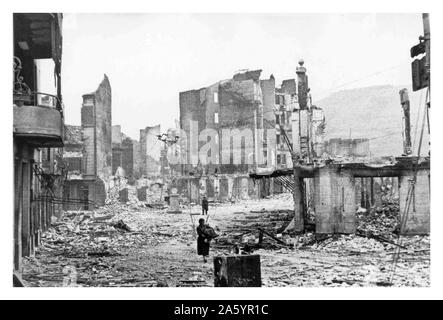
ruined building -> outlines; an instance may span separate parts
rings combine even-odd
[[[275,120],[272,109],[274,105],[268,103],[264,105],[264,99],[261,84],[266,85],[267,81],[260,81],[261,70],[236,73],[232,79],[224,80],[205,88],[180,93],[180,127],[186,133],[187,139],[182,139],[180,147],[188,152],[185,155],[186,159],[182,174],[187,175],[200,166],[204,174],[247,174],[253,166],[247,164],[256,163],[256,150],[247,148],[244,141],[240,144],[234,145],[234,137],[229,141],[222,142],[223,130],[236,129],[241,133],[246,128],[253,136],[257,128],[264,128],[264,113],[272,123],[270,127],[275,126]],[[206,129],[214,129],[218,134],[218,140],[214,142],[218,145],[218,155],[207,155],[215,161],[202,165],[201,159],[195,158],[195,152],[208,142],[199,140],[197,145],[193,145],[192,139],[202,133]],[[224,153],[230,154],[229,164],[221,160]],[[274,101],[274,93],[266,90],[268,100]],[[253,140],[255,147],[258,138],[254,136],[243,137]],[[240,155],[241,159],[234,164],[234,154]]]
[[[40,243],[41,236],[48,228],[51,222],[51,218],[60,214],[61,183],[64,175],[60,161],[61,157],[60,150],[63,145],[63,135],[64,125],[63,106],[61,94],[62,15],[57,13],[18,13],[13,15],[13,42],[14,47],[13,68],[14,73],[13,84],[13,132],[14,176],[14,271],[20,271],[22,257],[32,255],[35,249]],[[52,88],[44,87],[48,83],[54,84]],[[51,92],[43,92],[48,88]]]
[[[292,143],[292,113],[294,109],[296,109],[298,101],[296,83],[295,79],[289,79],[283,81],[280,87],[275,89],[275,104],[276,142],[276,164],[278,169],[292,167],[292,163],[290,151],[285,141],[282,130],[285,131],[291,143]]]
[[[370,141],[368,138],[348,139],[334,138],[326,141],[324,145],[324,152],[333,158],[338,156],[342,157],[353,158],[362,157],[362,158],[370,156]]]
[[[83,155],[83,145],[82,128],[81,126],[65,125],[64,132],[63,164],[67,170],[67,178],[72,179],[76,177],[81,177],[83,170],[83,163],[82,159]]]
[[[112,147],[111,90],[109,78],[105,75],[103,80],[96,91],[92,93],[83,95],[83,102],[81,110],[81,144],[79,139],[80,127],[69,126],[71,139],[67,145],[64,151],[67,163],[71,165],[68,170],[68,178],[64,184],[63,197],[65,201],[65,209],[91,209],[95,206],[102,206],[105,202],[107,189],[112,172]],[[73,203],[73,199],[83,200],[83,202],[78,204]],[[81,159],[79,159],[80,146],[81,145]],[[78,171],[80,165],[80,175],[75,175]]]
[[[171,179],[176,176],[180,175],[181,169],[181,165],[175,162],[171,163],[169,160],[171,156],[179,158],[180,152],[180,143],[179,145],[180,137],[180,129],[176,128],[169,128],[166,133],[160,138],[162,143],[161,152],[160,162],[161,166],[161,175],[169,177]]]
[[[156,126],[150,127],[149,126],[140,130],[139,150],[140,156],[140,172],[141,176],[145,176],[156,177],[160,176],[161,172],[160,155],[161,157],[161,144],[157,137],[161,134],[160,128],[160,124]]]
[[[356,232],[356,207],[381,202],[380,194],[375,195],[376,179],[390,178],[398,188],[400,211],[399,218],[401,234],[428,234],[430,229],[429,199],[430,191],[430,157],[414,156],[389,157],[389,161],[371,163],[360,159],[369,153],[369,139],[334,139],[324,143],[325,118],[322,110],[313,105],[308,84],[308,79],[303,61],[300,61],[297,71],[297,102],[292,114],[292,145],[290,145],[293,168],[281,169],[265,172],[258,170],[249,176],[259,180],[266,180],[273,178],[284,182],[288,189],[292,190],[294,202],[294,218],[288,230],[302,232],[309,226],[311,218],[310,214],[314,215],[314,230],[320,234],[330,234],[335,233],[348,234]],[[354,158],[344,163],[334,158],[339,155]],[[326,153],[333,156],[323,160],[322,155]]]
[[[284,80],[278,89],[275,85],[275,78],[272,74],[268,79],[260,79],[261,70],[237,72],[232,79],[220,81],[208,87],[180,93],[180,126],[185,137],[180,137],[180,149],[183,163],[181,173],[183,177],[191,177],[195,184],[190,183],[190,194],[198,199],[198,193],[205,193],[211,198],[226,199],[268,196],[270,193],[283,191],[285,186],[272,178],[255,182],[247,176],[251,172],[268,172],[273,170],[292,167],[292,162],[290,149],[293,143],[293,126],[297,127],[297,144],[310,149],[323,147],[323,134],[324,118],[321,108],[314,108],[320,112],[316,114],[317,130],[313,132],[305,125],[306,121],[300,121],[300,117],[293,119],[294,110],[300,109],[297,90],[302,92],[308,100],[309,93],[303,79],[297,84],[295,79]],[[196,157],[196,152],[209,143],[217,147],[208,151],[207,157]],[[206,128],[217,133],[215,137],[204,135]],[[306,130],[305,139],[300,142],[298,131]],[[316,139],[311,139],[313,145],[308,145],[307,136],[316,136]],[[248,139],[254,142],[250,146],[244,142]],[[229,162],[223,161],[226,155],[230,155]],[[226,131],[230,132],[230,136],[226,135]],[[217,150],[218,154],[210,154]],[[306,118],[308,114],[301,114]]]
[[[133,179],[134,175],[134,141],[129,137],[122,133],[120,125],[113,125],[112,128],[112,173],[114,176],[117,175],[117,171],[120,167],[123,172],[119,172],[119,176],[124,176],[131,180]]]

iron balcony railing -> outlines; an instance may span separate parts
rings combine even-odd
[[[24,79],[21,74],[21,70],[23,69],[21,60],[17,57],[14,56],[13,63],[13,72],[14,76],[13,91],[13,100],[14,104],[20,107],[26,105],[34,106],[47,107],[53,108],[59,111],[63,114],[63,104],[60,97],[57,95],[46,93],[34,91],[23,81]]]

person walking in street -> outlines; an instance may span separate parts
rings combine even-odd
[[[211,239],[209,235],[207,234],[206,229],[205,219],[201,218],[200,220],[199,218],[199,224],[197,228],[197,232],[198,236],[197,241],[197,251],[198,255],[202,255],[203,256],[203,260],[206,264],[207,260],[206,257],[209,256],[210,243]]]
[[[208,201],[205,195],[202,200],[202,215],[207,215],[208,213]]]

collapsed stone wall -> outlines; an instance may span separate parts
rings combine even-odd
[[[95,93],[96,139],[97,176],[105,182],[109,182],[109,178],[112,174],[112,119],[111,115],[112,111],[111,106],[111,89],[108,77],[105,74],[104,79],[97,89]]]

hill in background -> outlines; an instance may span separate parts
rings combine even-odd
[[[350,134],[352,138],[369,138],[371,154],[375,156],[399,156],[403,153],[402,123],[403,113],[400,102],[399,91],[403,88],[408,88],[411,105],[411,133],[415,155],[417,147],[419,141],[425,96],[425,90],[413,93],[411,88],[406,86],[391,86],[387,85],[343,90],[334,93],[329,96],[313,103],[324,110],[326,119],[326,139],[335,138],[349,138]],[[421,155],[427,155],[428,149],[428,143],[427,126],[425,129]],[[417,117],[420,108],[420,118],[416,131]]]

